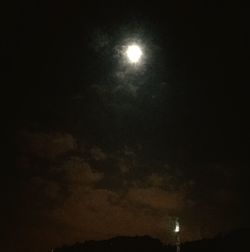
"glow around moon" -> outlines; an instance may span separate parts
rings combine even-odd
[[[142,50],[141,49],[138,45],[134,44],[132,45],[130,45],[127,47],[126,54],[129,61],[129,62],[134,63],[134,64],[139,62],[141,58],[142,54]]]

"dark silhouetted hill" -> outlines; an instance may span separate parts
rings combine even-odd
[[[219,235],[212,239],[205,239],[197,241],[190,242],[183,244],[182,251],[189,252],[194,252],[198,251],[207,252],[236,252],[241,250],[242,249],[246,250],[244,251],[249,251],[248,246],[249,241],[250,237],[250,229],[242,229],[231,232],[230,234],[224,235]]]
[[[107,251],[112,252],[139,251],[163,251],[164,247],[162,243],[157,239],[152,238],[148,236],[132,237],[127,237],[124,236],[120,237],[116,237],[108,240],[98,241],[87,241],[83,243],[78,243],[72,246],[65,246],[61,248],[55,250],[55,252],[96,252]]]
[[[172,252],[176,251],[175,246],[168,245],[164,245],[157,239],[152,238],[148,236],[131,237],[127,237],[116,237],[108,240],[98,241],[87,241],[83,243],[77,243],[71,246],[65,246],[58,248],[53,251],[58,252],[100,252],[104,251],[115,252],[131,252],[135,251],[137,252],[141,251],[150,252]],[[221,235],[216,237],[212,239],[204,239],[202,240],[189,242],[182,244],[181,249],[182,252],[237,252],[243,249],[248,252],[248,245],[250,237],[250,229],[242,229],[240,230],[234,231],[229,234],[225,235]]]

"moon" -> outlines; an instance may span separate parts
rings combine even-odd
[[[134,63],[135,64],[139,62],[141,58],[142,54],[142,50],[141,49],[138,45],[134,44],[127,46],[126,54],[128,59],[130,63]]]

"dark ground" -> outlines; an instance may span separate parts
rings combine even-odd
[[[176,247],[169,245],[164,245],[157,239],[152,238],[148,236],[144,236],[140,237],[118,237],[107,240],[101,241],[87,241],[84,243],[78,243],[72,246],[66,246],[53,250],[56,252],[98,252],[105,251],[114,252],[141,251],[150,252],[148,251],[161,252],[172,252],[176,251]],[[198,251],[209,252],[213,251],[214,252],[234,252],[239,251],[243,249],[247,249],[248,244],[248,240],[250,236],[250,229],[242,229],[232,232],[229,234],[223,236],[219,235],[212,239],[205,239],[197,241],[188,242],[181,245],[181,251],[186,252],[194,252]]]

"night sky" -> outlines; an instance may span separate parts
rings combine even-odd
[[[175,216],[180,218],[182,240],[194,240],[209,237],[243,227],[250,227],[249,210],[250,123],[249,118],[249,9],[237,5],[217,6],[204,6],[194,1],[178,1],[174,4],[139,4],[124,2],[112,4],[98,2],[90,4],[56,3],[52,1],[48,4],[19,4],[8,7],[4,16],[3,43],[4,75],[6,79],[1,86],[2,106],[5,111],[2,115],[2,139],[7,139],[2,157],[1,174],[1,228],[3,232],[5,251],[44,251],[49,248],[91,239],[98,240],[123,235],[148,235],[158,238],[167,243],[172,241],[172,221]],[[131,43],[137,43],[143,50],[142,62],[133,65],[126,60],[123,51]]]

